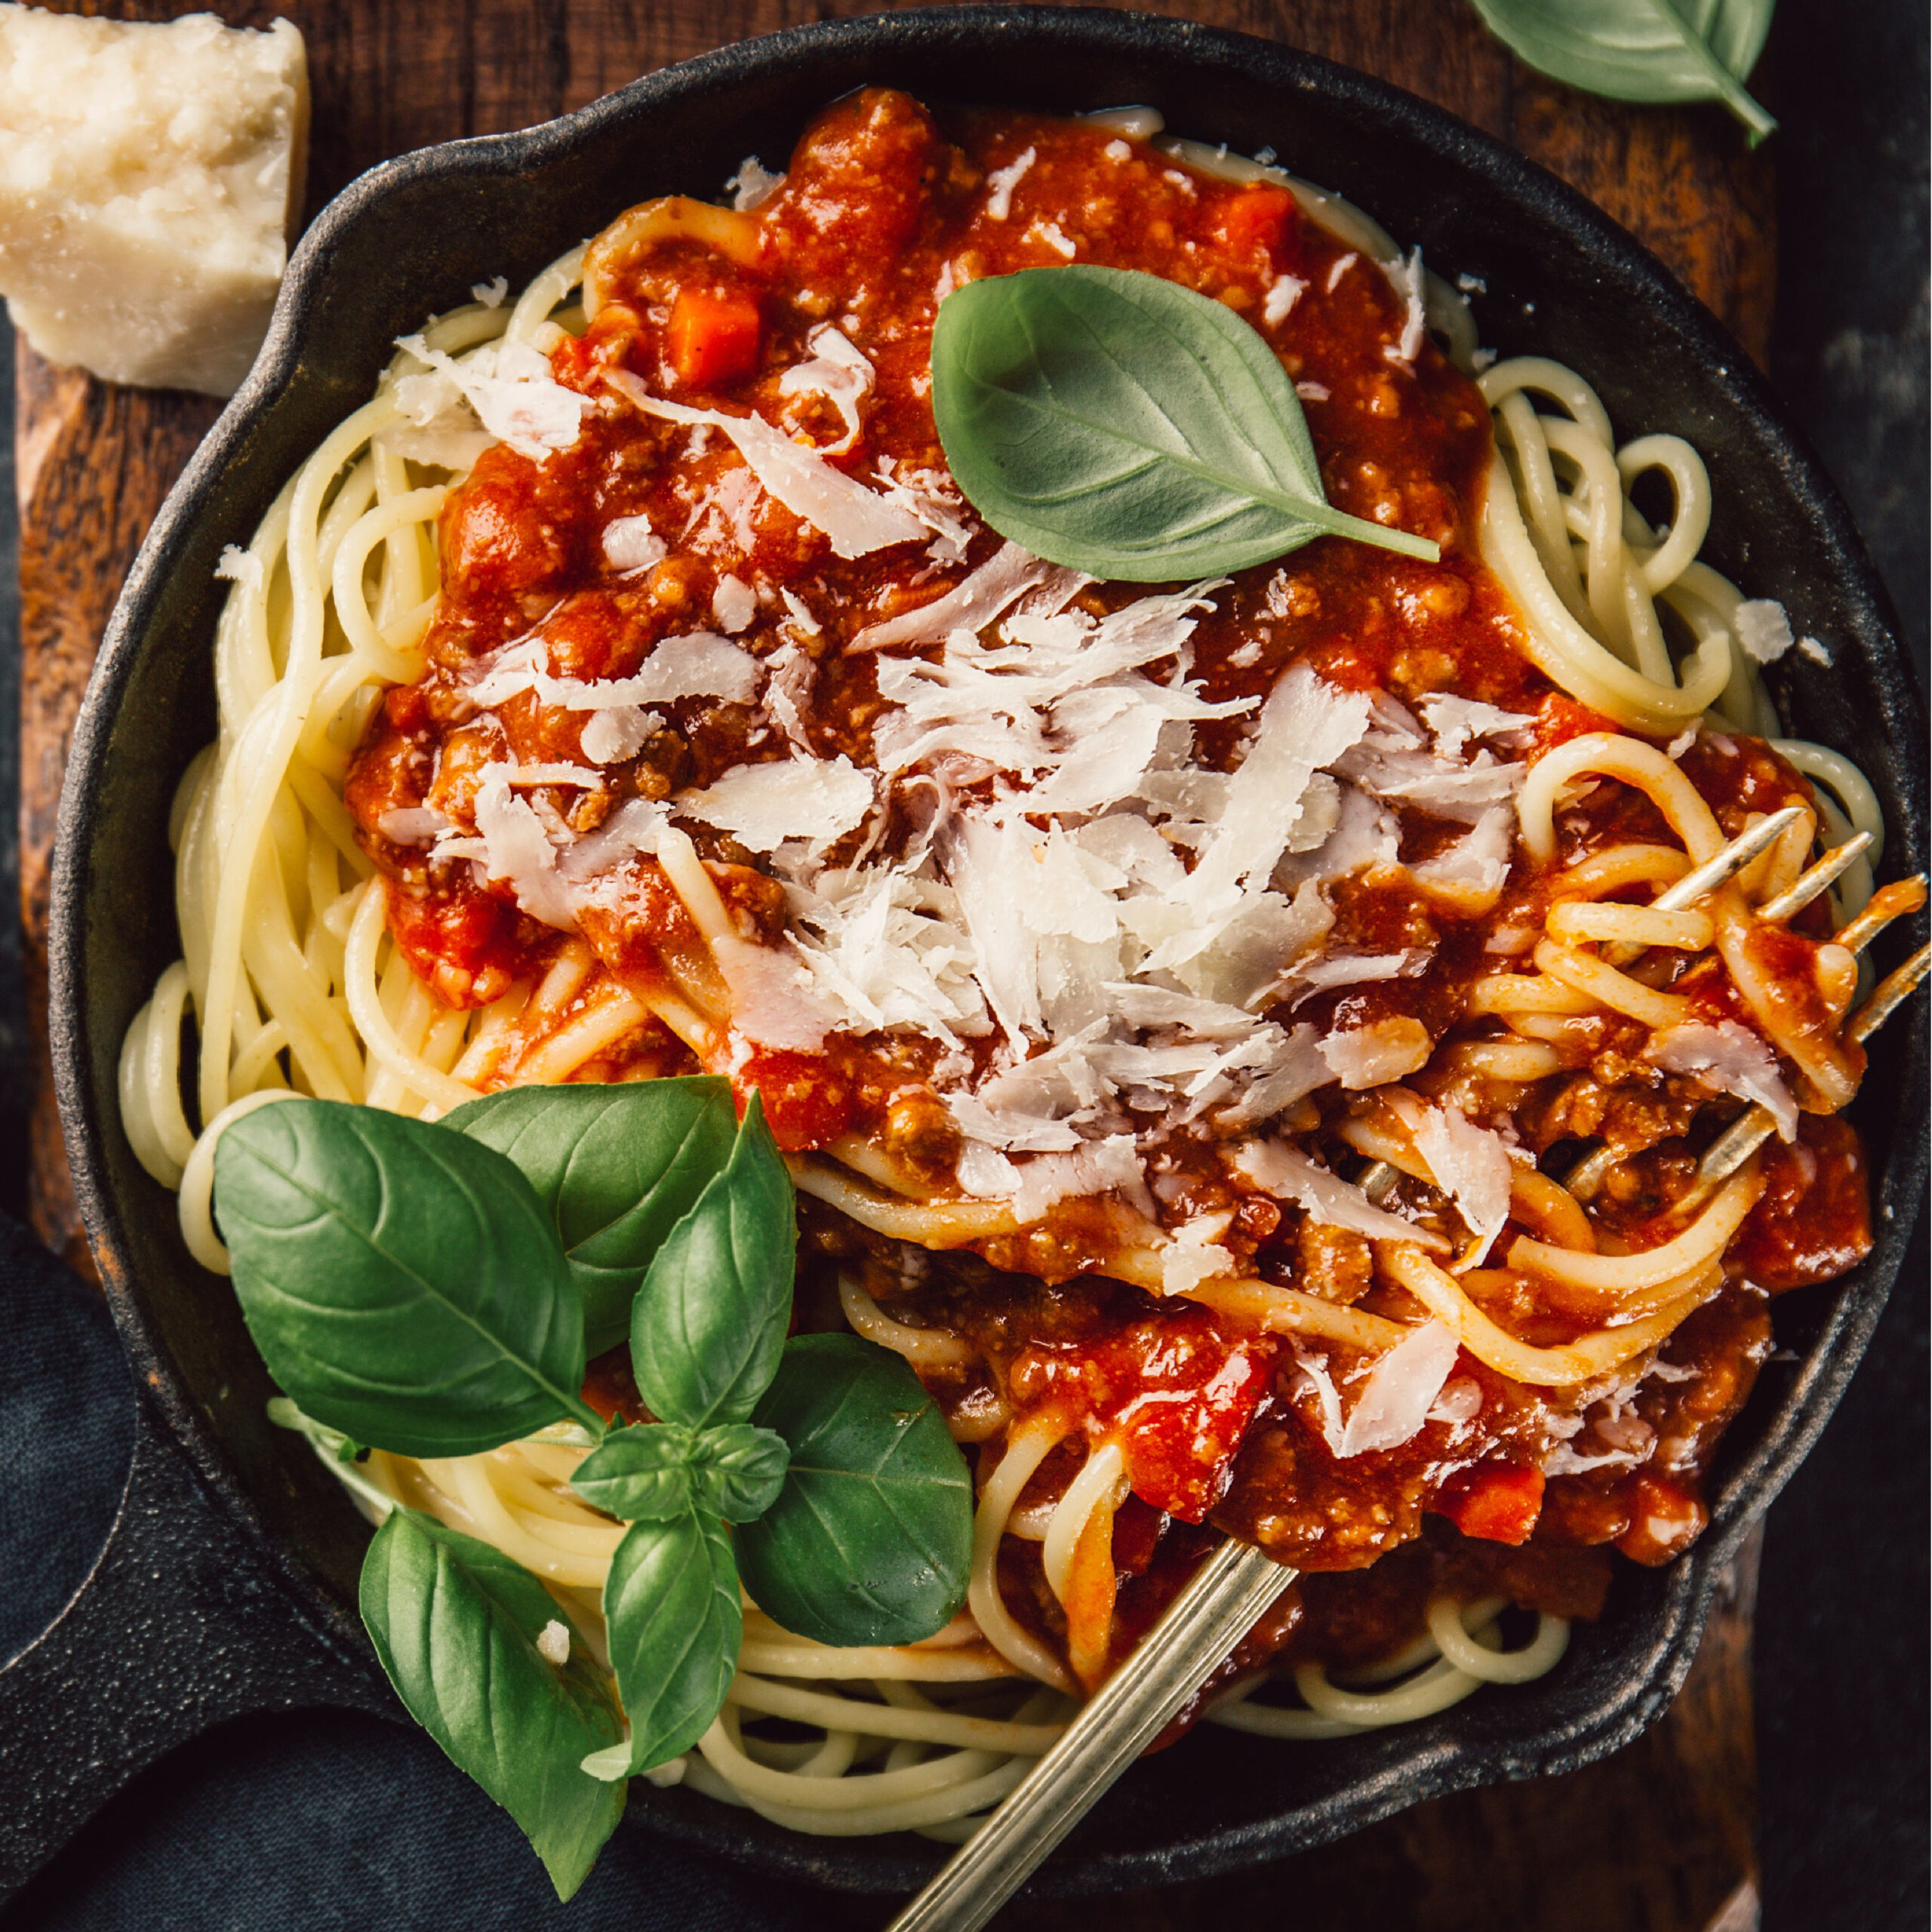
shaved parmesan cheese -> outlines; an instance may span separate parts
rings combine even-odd
[[[1412,365],[1426,339],[1426,313],[1423,297],[1423,273],[1421,249],[1418,246],[1406,257],[1399,257],[1383,265],[1393,288],[1406,305],[1402,332],[1398,343],[1383,350],[1386,359]]]
[[[1454,1106],[1429,1109],[1414,1137],[1417,1150],[1428,1166],[1438,1186],[1451,1195],[1466,1226],[1478,1244],[1474,1259],[1481,1261],[1509,1218],[1513,1171],[1507,1147],[1498,1134],[1472,1124]]]
[[[732,194],[734,211],[742,214],[755,210],[783,184],[785,177],[767,169],[755,155],[746,156],[741,162],[737,172],[724,185]]]
[[[1239,1128],[1259,1124],[1334,1079],[1334,1075],[1321,1050],[1318,1035],[1311,1026],[1297,1025],[1288,1032],[1269,1069],[1226,1110],[1222,1118],[1229,1127]]]
[[[1330,1034],[1321,1042],[1321,1054],[1345,1090],[1360,1091],[1404,1078],[1426,1065],[1432,1051],[1431,1037],[1419,1020],[1404,1016],[1376,1020],[1355,1030]]]
[[[1472,829],[1463,838],[1432,859],[1411,868],[1411,877],[1418,883],[1458,903],[1466,910],[1484,911],[1494,903],[1507,880],[1517,822],[1512,806],[1498,805],[1485,808]]]
[[[1439,1321],[1431,1320],[1417,1327],[1377,1361],[1360,1389],[1335,1452],[1342,1459],[1397,1447],[1411,1441],[1423,1426],[1458,1358],[1459,1345],[1454,1334]]]
[[[1080,1145],[1081,1136],[1075,1128],[1065,1121],[1041,1115],[994,1109],[974,1096],[956,1091],[947,1096],[947,1103],[956,1123],[969,1138],[1006,1151],[1043,1152],[1068,1151]]]
[[[947,474],[940,470],[909,470],[888,457],[881,457],[876,472],[888,487],[885,494],[889,500],[907,510],[934,533],[934,540],[927,547],[926,555],[934,564],[949,567],[964,563],[973,537],[979,528]]]
[[[1228,787],[1226,804],[1213,838],[1189,878],[1186,897],[1195,919],[1191,928],[1156,951],[1152,964],[1172,969],[1214,945],[1241,906],[1243,888],[1264,885],[1287,848],[1303,797],[1318,770],[1337,760],[1362,737],[1368,723],[1368,698],[1331,685],[1305,666],[1296,666],[1278,681],[1266,705],[1247,756]]]
[[[1135,1139],[1131,1134],[1085,1143],[1072,1152],[1032,1155],[1019,1165],[1020,1185],[1013,1197],[1014,1212],[1023,1224],[1039,1220],[1059,1201],[1119,1190],[1133,1195],[1144,1192],[1144,1180]]]
[[[1217,1242],[1229,1223],[1226,1215],[1214,1215],[1185,1224],[1173,1231],[1172,1239],[1161,1250],[1161,1292],[1168,1296],[1189,1294],[1204,1281],[1234,1272],[1234,1257]]]
[[[1316,994],[1345,986],[1421,976],[1433,955],[1433,948],[1414,948],[1394,953],[1376,955],[1328,953],[1296,966],[1291,975],[1299,989],[1292,1004],[1297,1007]]]
[[[257,596],[264,593],[266,573],[261,559],[252,552],[232,544],[224,546],[214,574],[217,579],[241,584]]]
[[[606,559],[614,569],[626,573],[649,568],[663,560],[668,552],[668,543],[654,531],[648,516],[635,515],[614,519],[604,528],[601,543]]]
[[[576,443],[590,399],[555,382],[549,359],[528,343],[506,340],[487,343],[460,360],[432,347],[420,334],[398,338],[396,345],[455,386],[490,435],[536,462]]]
[[[407,846],[427,845],[440,833],[449,829],[450,822],[441,812],[427,807],[392,808],[379,815],[376,827],[382,836],[395,844]]]
[[[515,796],[511,789],[511,767],[486,764],[475,796],[474,817],[487,855],[483,861],[486,880],[510,881],[521,909],[545,924],[566,931],[575,930],[576,903],[568,886],[558,870],[557,853],[540,817],[530,803]]]
[[[779,377],[779,393],[786,396],[813,394],[822,396],[838,412],[847,432],[842,441],[821,447],[826,454],[844,454],[855,445],[862,429],[857,405],[872,391],[876,378],[873,365],[837,328],[823,324],[808,337],[807,346],[814,352],[812,360],[789,368]]]
[[[629,800],[598,829],[565,848],[558,856],[558,869],[566,879],[581,885],[611,872],[635,854],[654,854],[659,835],[669,823],[669,813],[663,804],[639,799]]]
[[[1027,239],[1038,239],[1066,260],[1072,260],[1077,253],[1076,244],[1052,221],[1038,220],[1028,229]]]
[[[1374,1206],[1361,1189],[1279,1141],[1250,1140],[1235,1149],[1231,1161],[1236,1171],[1270,1196],[1297,1204],[1313,1221],[1357,1233],[1372,1240],[1395,1240],[1441,1248],[1441,1239],[1395,1214]]]
[[[581,730],[580,740],[584,756],[600,767],[619,763],[634,757],[663,721],[660,714],[635,706],[592,712]]]
[[[479,707],[494,707],[525,691],[534,691],[544,704],[578,711],[617,709],[686,699],[712,698],[734,702],[747,702],[756,692],[762,674],[758,660],[740,648],[714,634],[700,632],[663,640],[634,672],[626,678],[591,681],[553,677],[540,666],[547,662],[547,651],[540,636],[510,647],[488,664],[468,694]]]
[[[826,1035],[838,1022],[838,1013],[815,990],[808,968],[790,952],[753,943],[728,935],[715,942],[712,949],[731,996],[731,1023],[734,1031],[761,1045],[783,1051],[815,1054],[823,1050]]]
[[[1423,696],[1417,704],[1436,740],[1437,751],[1446,758],[1459,758],[1471,739],[1492,738],[1516,749],[1526,743],[1536,721],[1532,715],[1509,712],[1491,705],[1451,694],[1438,693]]]
[[[712,595],[712,617],[721,631],[734,636],[748,627],[755,616],[758,604],[756,595],[749,586],[735,575],[727,574],[721,578]]]
[[[1035,161],[1035,149],[1029,145],[1013,162],[1003,168],[990,171],[986,177],[989,192],[985,211],[990,218],[1003,221],[1008,218],[1014,189]]]
[[[1270,327],[1277,326],[1289,315],[1299,297],[1306,292],[1309,284],[1300,278],[1284,273],[1278,276],[1269,288],[1263,301],[1263,321]]]
[[[1714,1024],[1695,1022],[1667,1028],[1655,1034],[1645,1049],[1645,1057],[1666,1072],[1691,1076],[1708,1088],[1764,1106],[1776,1122],[1780,1136],[1788,1143],[1795,1138],[1798,1109],[1768,1045],[1757,1035],[1736,1021],[1722,1020]]]
[[[852,638],[848,650],[859,651],[942,641],[955,632],[980,632],[994,623],[1026,592],[1070,579],[1074,587],[1089,581],[1082,574],[1067,571],[1009,542],[951,590],[918,608],[862,629]]]
[[[1783,605],[1774,599],[1741,601],[1734,614],[1734,626],[1738,642],[1747,657],[1760,665],[1768,665],[1780,659],[1794,645],[1793,634]]]
[[[872,805],[873,780],[842,755],[829,761],[795,755],[789,760],[740,765],[723,774],[709,788],[680,793],[675,801],[677,811],[730,832],[755,852],[771,852],[788,838],[828,844],[857,826]]]
[[[1358,257],[1355,252],[1351,252],[1338,259],[1331,266],[1325,285],[1327,292],[1333,293],[1339,285],[1342,278],[1358,260]]]
[[[832,466],[820,454],[753,414],[741,417],[675,404],[654,397],[628,371],[606,369],[604,378],[643,413],[681,423],[714,426],[730,438],[764,489],[792,513],[826,534],[837,556],[848,560],[926,536],[926,525],[908,510]]]

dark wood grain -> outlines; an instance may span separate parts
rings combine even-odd
[[[1217,1932],[1223,1924],[1292,1924],[1302,1932],[1366,1925],[1432,1932],[1746,1932],[1755,1925],[1753,1752],[1749,1651],[1755,1548],[1712,1627],[1690,1682],[1664,1723],[1617,1758],[1569,1778],[1464,1795],[1417,1807],[1341,1844],[1255,1874],[1126,1898],[1107,1909],[1118,1932]],[[1286,42],[1371,72],[1451,109],[1555,170],[1634,231],[1724,321],[1760,362],[1767,357],[1776,264],[1770,152],[1748,153],[1734,125],[1715,109],[1639,109],[1583,97],[1524,71],[1483,32],[1466,0],[1158,0],[1149,8]],[[354,176],[388,156],[434,141],[525,126],[580,105],[659,66],[764,30],[878,9],[850,0],[294,0],[223,9],[238,25],[292,17],[307,36],[315,113],[307,198],[312,212]],[[17,372],[23,616],[21,877],[31,996],[44,1017],[47,866],[71,724],[103,623],[146,525],[215,412],[205,400],[112,389],[76,372],[51,370],[23,347]],[[77,1263],[85,1259],[48,1091],[43,1041],[35,1100],[30,1205],[42,1236]],[[208,0],[119,0],[100,5],[69,9],[154,19],[198,10]],[[1014,1932],[1046,1932],[1067,1924],[1066,1908],[1018,1906],[1001,1921]]]

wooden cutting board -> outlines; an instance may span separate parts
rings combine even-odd
[[[1752,1829],[1755,1803],[1748,1639],[1755,1548],[1670,1718],[1618,1758],[1567,1779],[1469,1795],[1423,1806],[1337,1845],[1257,1874],[1124,1900],[1110,1910],[1122,1932],[1204,1932],[1231,1912],[1310,1932],[1368,1924],[1439,1932],[1746,1932],[1756,1924]],[[1524,70],[1484,32],[1466,0],[1151,0],[1153,10],[1279,39],[1373,72],[1461,115],[1563,175],[1640,236],[1765,361],[1775,270],[1771,165],[1718,110],[1635,109],[1580,96]],[[22,611],[20,872],[29,995],[40,1041],[32,1115],[29,1203],[38,1232],[78,1266],[88,1267],[52,1104],[44,1035],[48,869],[69,734],[94,653],[123,577],[162,499],[217,411],[206,399],[116,389],[46,364],[21,345],[16,368]],[[306,35],[315,106],[308,201],[311,214],[368,167],[421,144],[523,127],[574,108],[657,66],[751,35],[805,21],[878,10],[856,0],[296,0],[283,5],[227,3],[225,18],[255,26],[285,14]],[[210,0],[54,0],[58,9],[155,19],[198,10]],[[1044,1932],[1064,1922],[1064,1907],[1013,1907],[1000,1922]],[[871,1907],[838,1907],[845,1923],[869,1923]]]

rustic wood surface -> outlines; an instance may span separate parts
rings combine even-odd
[[[1339,1844],[1259,1872],[1126,1898],[1107,1908],[1120,1932],[1203,1932],[1226,1921],[1294,1923],[1300,1932],[1370,1924],[1453,1932],[1744,1932],[1755,1926],[1754,1756],[1749,1653],[1755,1543],[1711,1629],[1690,1682],[1664,1723],[1616,1758],[1568,1778],[1463,1795],[1420,1807]],[[1776,261],[1770,165],[1716,109],[1638,109],[1583,97],[1527,72],[1484,33],[1466,0],[1153,0],[1147,8],[1277,38],[1370,71],[1458,112],[1566,177],[1644,239],[1764,361],[1767,358]],[[434,141],[525,126],[577,106],[659,66],[752,34],[805,21],[878,10],[855,0],[290,0],[221,8],[238,25],[291,17],[306,35],[315,106],[308,201],[311,213],[355,176],[386,157]],[[217,412],[205,399],[115,389],[43,362],[22,345],[16,368],[22,611],[20,879],[32,1011],[43,1023],[48,867],[68,737],[91,659],[122,577],[165,494]],[[29,1202],[38,1231],[77,1266],[87,1265],[52,1104],[43,1038],[35,1097]],[[66,10],[156,19],[198,10],[209,0],[54,1]],[[1067,1923],[1066,1906],[1013,1907],[1000,1920],[1014,1932],[1041,1932]],[[856,1906],[837,1915],[857,1926],[870,1916]]]

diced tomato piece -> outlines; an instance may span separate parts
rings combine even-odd
[[[747,294],[688,286],[681,289],[674,303],[666,339],[670,359],[681,383],[688,387],[712,389],[740,380],[755,368],[759,355],[761,320],[757,303]]]
[[[1621,1496],[1631,1512],[1629,1527],[1615,1540],[1616,1547],[1630,1560],[1652,1567],[1668,1561],[1694,1540],[1708,1521],[1708,1512],[1699,1498],[1680,1483],[1647,1471],[1638,1471],[1620,1485]]]
[[[1483,1463],[1446,1488],[1432,1506],[1435,1512],[1447,1516],[1465,1537],[1515,1546],[1524,1543],[1534,1528],[1542,1509],[1546,1478],[1539,1469],[1506,1463]]]
[[[1295,251],[1299,226],[1297,205],[1291,192],[1269,183],[1257,183],[1229,198],[1222,206],[1216,223],[1219,238],[1232,254],[1244,257],[1259,250],[1277,265],[1287,266]]]
[[[734,1084],[741,1115],[749,1094],[755,1088],[760,1094],[765,1116],[779,1146],[787,1152],[801,1152],[824,1146],[846,1131],[851,1124],[854,1101],[849,1083],[823,1060],[807,1055],[780,1051],[754,1051],[734,1073]]]

